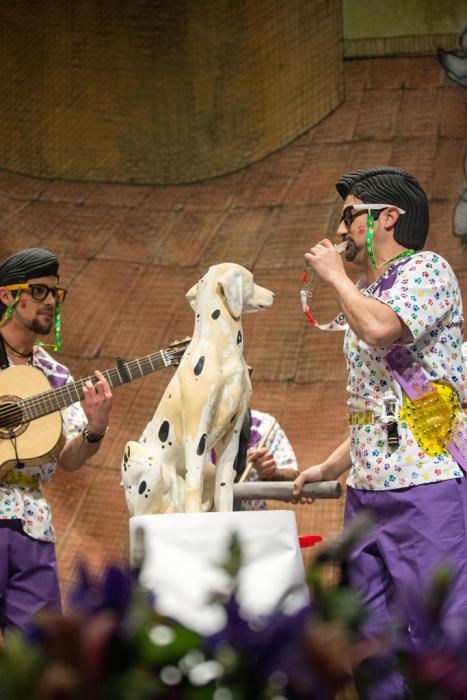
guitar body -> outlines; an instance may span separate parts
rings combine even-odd
[[[51,456],[59,443],[62,433],[62,423],[60,411],[56,411],[25,423],[20,423],[13,428],[14,438],[10,437],[8,429],[0,427],[0,480],[12,469],[16,467],[18,460],[25,466],[38,466],[46,463],[51,460]],[[50,391],[51,387],[47,378],[41,371],[33,367],[25,365],[16,365],[0,372],[0,411],[6,411],[19,400],[28,398],[43,392]]]

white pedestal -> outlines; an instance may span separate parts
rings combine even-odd
[[[238,597],[242,610],[246,616],[266,615],[278,609],[290,613],[308,604],[309,598],[298,540],[294,511],[251,511],[249,512],[146,515],[130,517],[130,550],[134,543],[136,530],[141,527],[144,531],[145,559],[141,574],[141,583],[157,595],[157,609],[199,632],[205,634],[211,633],[223,627],[225,620],[222,607],[208,602],[212,592],[227,591],[228,578],[219,565],[226,560],[229,541],[233,533],[237,533],[241,543],[244,563],[240,572]]]

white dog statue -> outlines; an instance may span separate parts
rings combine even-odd
[[[186,295],[196,315],[192,339],[151,420],[144,431],[141,442],[127,442],[122,465],[122,480],[130,514],[187,512],[220,511],[233,511],[234,462],[237,454],[241,425],[252,393],[248,369],[243,354],[242,313],[252,312],[272,306],[274,293],[254,283],[252,273],[238,264],[224,263],[212,267]],[[216,455],[216,466],[211,461],[212,449]]]

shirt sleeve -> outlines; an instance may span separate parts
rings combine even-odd
[[[446,317],[450,315],[457,295],[458,284],[455,276],[449,264],[441,257],[433,253],[426,253],[412,257],[402,268],[393,286],[389,289],[382,292],[377,298],[391,308],[408,327],[415,341],[429,332]]]

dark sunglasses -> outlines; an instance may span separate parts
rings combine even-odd
[[[353,211],[354,206],[347,206],[343,211],[339,223],[343,222],[348,228],[350,228],[355,218],[363,213],[367,213],[367,210]]]
[[[25,290],[30,293],[33,300],[40,302],[45,300],[51,293],[53,297],[60,305],[64,302],[67,294],[67,289],[56,287],[50,287],[44,284],[29,284],[26,283],[22,284],[7,285],[5,288],[11,291]]]

